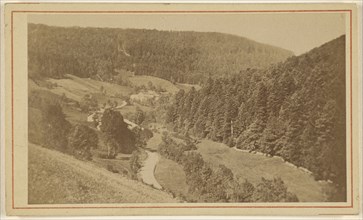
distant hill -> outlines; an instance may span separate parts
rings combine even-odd
[[[137,75],[145,75],[156,76],[174,82],[198,84],[209,76],[215,78],[238,73],[242,70],[266,68],[271,64],[278,63],[293,55],[292,52],[276,47],[256,42],[245,38],[232,35],[217,33],[207,33],[184,31],[163,31],[139,29],[86,28],[74,27],[56,27],[37,24],[28,24],[29,77],[40,77],[62,78],[65,74],[71,74],[81,77],[91,77],[96,79],[109,80],[121,69],[133,72]]]
[[[178,131],[202,138],[207,138],[250,151],[259,151],[271,156],[280,156],[289,162],[312,171],[316,179],[332,180],[336,186],[337,191],[330,192],[328,196],[330,201],[346,201],[346,138],[345,67],[345,35],[335,39],[300,56],[290,58],[285,62],[263,70],[251,70],[231,78],[211,79],[198,91],[192,89],[188,92],[181,91],[177,93],[174,102],[167,115],[167,121]]]

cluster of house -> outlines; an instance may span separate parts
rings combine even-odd
[[[134,94],[130,96],[130,102],[133,103],[137,103],[146,105],[151,101],[155,101],[159,100],[160,96],[157,92],[150,90],[146,91],[144,91],[137,93],[139,94]]]

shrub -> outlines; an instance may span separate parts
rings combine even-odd
[[[74,126],[70,134],[68,139],[69,145],[68,144],[70,152],[76,157],[76,158],[89,160],[92,158],[91,149],[92,148],[97,148],[98,142],[98,137],[95,131],[87,126],[85,125],[77,124],[79,125]]]
[[[257,185],[255,191],[253,195],[253,200],[256,202],[297,202],[299,201],[296,195],[288,191],[286,186],[281,178],[274,178],[273,180],[269,180],[264,178],[262,178],[261,182]]]
[[[97,156],[102,159],[115,159],[115,155],[111,155],[111,156],[106,153],[98,153],[98,155]]]
[[[112,165],[108,164],[106,168],[107,170],[113,173],[119,173],[119,171],[115,169]]]
[[[44,133],[42,143],[44,147],[56,149],[65,152],[68,144],[67,138],[71,125],[66,119],[61,107],[59,104],[48,104],[44,103],[41,108],[42,115],[43,115],[41,123],[41,132]]]

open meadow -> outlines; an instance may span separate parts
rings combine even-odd
[[[256,183],[260,181],[262,177],[269,179],[276,177],[281,177],[290,191],[296,194],[301,202],[322,202],[326,200],[323,193],[323,188],[326,183],[320,183],[313,178],[313,176],[297,168],[291,166],[284,162],[279,158],[273,157],[269,157],[246,152],[237,151],[234,149],[229,147],[222,143],[219,143],[208,140],[203,140],[197,145],[198,151],[206,161],[215,166],[222,164],[229,168],[240,181],[244,181],[244,179],[248,179],[251,183]]]
[[[166,189],[167,191],[172,192],[176,196],[186,195],[188,192],[188,186],[186,182],[186,177],[182,167],[177,163],[171,160],[163,158],[161,158],[158,163],[155,169],[155,177],[162,187]]]

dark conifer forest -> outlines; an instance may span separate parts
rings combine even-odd
[[[246,150],[262,152],[272,156],[276,155],[297,166],[306,168],[313,172],[316,179],[330,180],[334,182],[339,190],[335,195],[340,198],[345,196],[346,179],[346,169],[345,96],[345,35],[298,57],[291,57],[284,62],[262,71],[258,70],[252,70],[228,78],[216,79],[209,78],[203,88],[198,91],[193,89],[188,92],[181,90],[176,95],[173,105],[169,108],[166,121],[173,125],[175,130],[181,132],[201,138],[207,138]]]

